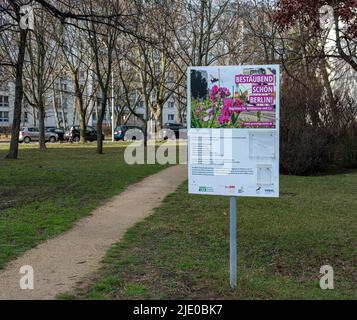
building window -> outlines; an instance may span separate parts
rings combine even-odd
[[[63,108],[66,109],[68,108],[68,99],[66,98],[64,98],[63,103]]]
[[[106,111],[106,112],[103,119],[104,122],[108,121],[108,111]]]
[[[168,117],[168,121],[174,121],[175,119],[175,115],[173,114],[169,114]]]
[[[175,105],[174,102],[168,102],[168,108],[174,108]]]
[[[7,96],[0,96],[0,107],[8,108],[9,106],[9,97]]]
[[[5,84],[0,85],[0,91],[8,91],[9,90],[9,86],[8,83],[3,83]]]
[[[24,122],[27,123],[28,121],[28,112],[24,112]]]
[[[96,113],[93,113],[92,116],[92,122],[96,122],[97,120],[97,118]]]
[[[9,112],[5,111],[0,111],[0,122],[9,122]]]
[[[58,113],[59,119],[59,121],[63,122],[63,116],[62,112],[60,112]],[[67,120],[68,118],[68,113],[66,112],[64,113],[65,121],[68,122]]]

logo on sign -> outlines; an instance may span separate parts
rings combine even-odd
[[[265,189],[265,193],[268,194],[273,194],[274,193],[274,189]]]
[[[208,187],[203,186],[199,187],[199,192],[213,192],[213,188],[209,187]]]
[[[233,194],[235,193],[236,186],[230,185],[226,186],[225,185],[225,189],[226,189],[228,193]]]

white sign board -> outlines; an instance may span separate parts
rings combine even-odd
[[[279,94],[280,72],[278,65],[256,65],[254,66],[233,66],[191,67],[188,71],[188,101],[189,183],[189,193],[234,196],[279,197]]]

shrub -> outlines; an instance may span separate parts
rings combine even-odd
[[[324,92],[324,87],[317,81],[309,81],[309,88],[302,84],[292,80],[286,80],[282,86],[281,111],[281,169],[283,173],[303,175],[323,171],[332,165],[345,166],[353,166],[357,164],[356,141],[356,131],[351,130],[352,124],[356,117],[356,107],[353,100],[344,97],[343,100],[337,93],[333,100],[327,98]]]

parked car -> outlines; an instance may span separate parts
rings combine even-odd
[[[58,135],[58,139],[59,141],[63,141],[64,139],[65,129],[63,128],[50,127],[46,127],[46,132],[50,132],[54,133]]]
[[[64,139],[67,141],[79,142],[80,140],[80,127],[78,126],[73,126],[71,127],[67,127],[64,135]],[[86,140],[91,142],[97,140],[97,130],[91,126],[87,126],[86,129],[85,134]],[[106,139],[105,138],[103,132],[102,135],[102,140]]]
[[[20,129],[19,138],[19,142],[21,143],[23,142],[27,144],[31,142],[32,141],[39,141],[40,133],[39,129],[35,127],[24,127]],[[54,143],[59,140],[58,135],[58,134],[53,132],[49,132],[45,131],[45,138],[46,142],[48,141],[52,143]]]
[[[143,138],[143,129],[137,126],[123,125],[119,126],[114,130],[114,137],[115,141],[119,141],[123,140],[123,142],[125,138],[129,140],[139,140],[142,136]],[[130,137],[125,137],[126,133],[130,130],[132,130],[130,133]]]
[[[181,124],[172,123],[169,123],[165,124],[163,129],[162,130],[162,137],[164,140],[173,139],[187,139],[187,127],[186,127]]]

